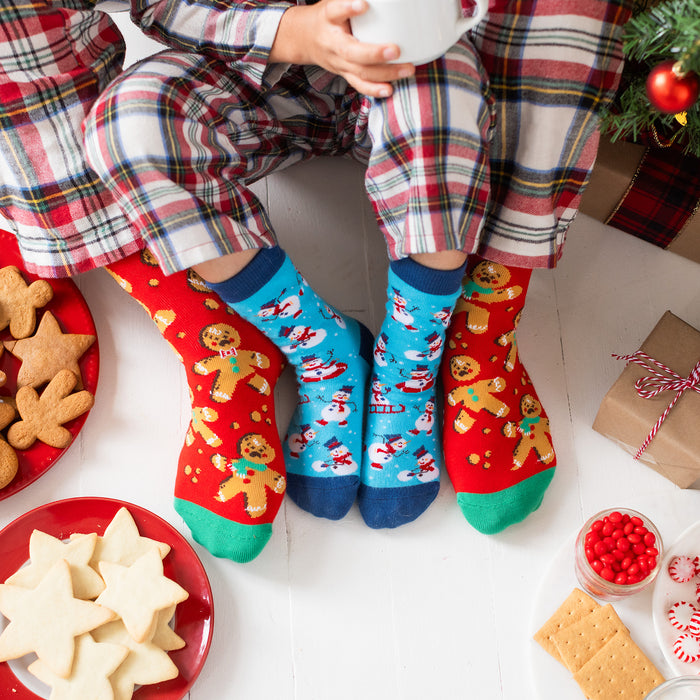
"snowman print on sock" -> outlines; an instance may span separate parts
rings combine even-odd
[[[408,442],[404,436],[397,434],[388,434],[383,436],[383,440],[375,442],[370,444],[367,449],[371,467],[375,469],[382,469],[393,460],[395,456],[406,454],[406,447]]]
[[[413,452],[416,462],[415,467],[410,470],[404,470],[398,474],[398,479],[403,482],[407,482],[415,479],[423,483],[433,481],[439,477],[439,471],[435,457],[424,447],[422,446]]]
[[[324,472],[328,470],[332,471],[335,475],[342,476],[352,474],[358,470],[359,466],[353,458],[349,448],[344,444],[335,436],[334,436],[323,445],[328,449],[328,456],[326,460],[317,460],[311,465],[315,472]]]

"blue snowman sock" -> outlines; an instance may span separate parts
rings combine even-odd
[[[410,522],[423,513],[438,494],[440,467],[442,462],[441,441],[435,416],[436,400],[435,386],[447,328],[460,290],[465,267],[447,271],[433,270],[407,258],[391,263],[389,271],[387,313],[375,345],[359,496],[359,507],[366,524],[373,528],[391,528]]]
[[[241,272],[223,283],[208,284],[235,311],[258,328],[279,347],[295,370],[298,384],[298,402],[284,442],[284,451],[287,474],[287,493],[299,507],[319,517],[339,520],[348,512],[354,502],[358,490],[367,379],[371,361],[372,335],[364,326],[329,306],[312,290],[283,251],[276,247],[261,250]]]

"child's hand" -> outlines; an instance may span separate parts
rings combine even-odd
[[[399,51],[397,46],[390,44],[380,45],[361,43],[351,35],[350,18],[366,11],[367,7],[365,0],[322,0],[312,6],[295,6],[284,12],[270,55],[270,61],[317,65],[346,79],[349,84],[361,93],[376,97],[386,97],[392,93],[392,81],[412,75],[416,69],[412,64],[388,63],[398,57]]]

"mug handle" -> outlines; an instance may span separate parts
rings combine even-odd
[[[476,10],[474,15],[470,17],[460,17],[457,22],[456,28],[458,32],[458,38],[471,29],[483,19],[487,12],[489,0],[475,0]],[[460,5],[459,0],[458,1],[457,5]]]

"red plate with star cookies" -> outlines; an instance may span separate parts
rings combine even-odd
[[[123,507],[127,510],[135,526],[133,536],[145,538],[169,545],[170,549],[163,559],[163,574],[177,583],[189,593],[188,598],[177,604],[171,628],[184,642],[184,646],[168,653],[180,673],[175,678],[155,684],[138,686],[134,689],[133,700],[182,700],[187,694],[202,670],[210,648],[213,632],[214,612],[212,590],[205,570],[199,558],[187,540],[169,523],[149,510],[121,500],[98,497],[79,497],[56,501],[39,507],[22,515],[0,531],[0,582],[3,582],[29,560],[29,540],[35,529],[67,542],[73,534],[94,532],[103,538],[109,525]],[[33,654],[12,661],[0,663],[0,698],[18,700],[46,700],[51,691],[26,670]],[[0,633],[4,630],[5,618],[0,613]]]
[[[70,278],[47,279],[53,291],[53,297],[47,304],[36,311],[36,326],[30,338],[35,336],[44,315],[48,312],[53,316],[62,334],[84,336],[94,336],[95,340],[76,360],[80,372],[82,387],[95,396],[99,372],[99,353],[96,330],[92,316],[85,300],[74,282]],[[57,448],[38,441],[26,449],[15,450],[19,463],[17,474],[4,488],[0,488],[0,501],[23,489],[44,474],[70,447],[86,421],[89,410],[63,425],[71,434],[71,441],[67,447]],[[5,348],[5,343],[11,344],[15,340],[8,327],[0,331],[0,342],[4,351],[0,355],[0,370],[6,377],[4,384],[0,385],[0,401],[5,403],[14,397],[22,361]],[[25,270],[14,235],[5,231],[0,231],[0,269],[11,266],[16,266],[27,285],[39,279]],[[9,425],[0,430],[0,439],[6,440]]]

